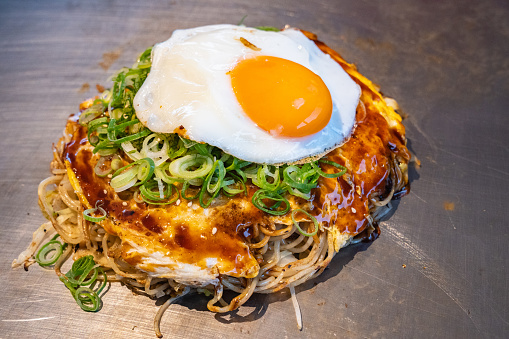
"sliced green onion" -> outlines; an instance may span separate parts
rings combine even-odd
[[[57,233],[51,240],[41,247],[35,256],[35,260],[39,265],[44,267],[49,266],[55,264],[58,259],[59,259],[63,252],[63,246],[60,242],[56,240],[59,236]]]
[[[208,156],[210,153],[208,147],[206,145],[199,143],[195,144],[193,147],[194,151],[195,150],[200,154],[206,156]]]
[[[112,178],[110,182],[110,186],[117,192],[121,192],[133,186],[137,183],[138,168],[132,166],[126,170],[125,167],[121,168],[113,174],[118,174]],[[125,170],[123,173],[122,170]]]
[[[212,171],[214,164],[210,156],[206,156],[198,154],[192,155],[187,155],[172,161],[170,164],[168,169],[173,176],[178,178],[182,178],[186,180],[204,177]]]
[[[305,236],[309,236],[308,237],[316,235],[319,229],[319,225],[317,219],[306,211],[301,209],[294,209],[296,210],[292,210],[291,215],[292,221],[296,228],[297,228],[298,232]],[[296,221],[295,219],[295,215],[298,211],[306,215],[313,221],[314,225],[314,231],[309,233],[302,230],[299,225]]]
[[[92,255],[89,255],[82,257],[75,261],[72,266],[70,271],[65,275],[70,282],[74,284],[81,284],[86,278],[92,269],[94,269],[95,262]]]
[[[95,174],[100,177],[105,177],[113,171],[115,171],[119,169],[122,165],[122,161],[120,157],[116,154],[115,154],[111,159],[109,167],[106,163],[109,158],[110,157],[104,156],[102,156],[98,161],[94,169]]]
[[[227,173],[225,180],[223,184],[223,190],[226,195],[233,196],[240,193],[244,192],[247,197],[247,189],[245,184],[243,180],[238,176],[233,173]],[[232,185],[236,185],[237,187],[240,186],[240,188],[229,187]],[[228,176],[232,178],[233,179],[229,179]]]
[[[118,148],[115,144],[110,141],[106,139],[105,139],[96,144],[93,150],[93,152],[94,154],[100,151],[108,150],[110,153],[109,154],[115,153]],[[105,153],[104,153],[101,153],[101,155],[109,155]]]
[[[201,207],[205,208],[209,206],[214,198],[218,196],[226,173],[223,162],[219,160],[216,160],[212,168],[203,183],[203,185],[199,195],[199,200]],[[208,201],[205,201],[205,190],[211,195]],[[211,186],[211,181],[215,181],[215,183]],[[215,174],[217,171],[217,177]]]
[[[92,222],[97,223],[105,219],[107,215],[107,212],[101,207],[96,205],[96,206],[97,207],[88,209],[83,212],[83,217],[88,221]],[[102,215],[99,217],[92,216],[92,214],[97,214],[95,213],[100,212]]]
[[[117,152],[117,148],[107,148],[103,149],[100,149],[96,152],[101,156],[107,156],[118,153]]]
[[[117,120],[121,118],[123,114],[123,113],[122,109],[118,108],[115,109],[111,111],[113,112],[111,112],[110,117]]]
[[[101,267],[97,267],[97,269],[102,276],[103,277],[101,286],[100,286],[96,292],[98,294],[100,294],[104,288],[107,284],[107,276],[106,274]]]
[[[87,287],[80,287],[76,289],[74,296],[77,303],[84,311],[91,312],[95,312],[99,310],[101,302],[101,300],[97,293],[91,289]]]
[[[160,179],[169,184],[172,184],[178,182],[184,182],[185,180],[181,178],[178,178],[171,176],[167,173],[170,163],[165,163],[160,166],[155,168],[154,171],[155,176]]]
[[[91,284],[94,283],[97,278],[98,274],[98,268],[94,266],[93,266],[90,271],[83,274],[83,279],[80,279],[80,285],[86,286]],[[93,271],[92,275],[90,278],[86,279],[89,274],[88,273],[90,272]]]
[[[138,180],[141,180],[134,186],[142,185],[149,180],[152,176],[154,172],[155,165],[153,160],[150,158],[145,158],[137,161],[135,162],[139,164],[138,169]]]
[[[316,162],[312,162],[310,163],[313,168],[323,177],[328,178],[336,178],[341,176],[345,174],[347,170],[346,167],[334,162],[326,160],[319,160],[320,163],[324,163],[335,167],[339,169],[341,171],[337,173],[326,173],[321,170],[316,164]]]
[[[137,133],[118,139],[115,142],[116,145],[120,145],[120,144],[125,142],[137,140],[142,138],[152,133],[149,129],[145,129]]]
[[[106,157],[101,157],[98,161],[94,168],[94,171],[97,176],[101,177],[105,177],[112,172],[112,168],[106,165],[105,163],[107,159]],[[104,169],[102,168],[107,167]]]
[[[217,196],[218,192],[222,187],[226,172],[223,162],[219,160],[216,160],[212,168],[212,169],[207,177],[204,182],[204,186],[210,194]],[[217,176],[215,176],[216,170],[217,168]]]
[[[288,187],[288,192],[293,195],[299,197],[303,199],[308,200],[311,198],[311,193],[310,191],[306,192],[303,192],[297,189],[292,187]]]
[[[271,191],[275,191],[278,187],[280,183],[280,178],[279,167],[274,167],[274,173],[271,172],[269,166],[265,165],[258,168],[257,174],[256,178],[252,179],[253,183],[259,187],[264,190]],[[267,179],[268,177],[272,178],[272,184]]]
[[[116,125],[116,119],[112,118],[109,122],[107,130],[107,136],[109,141],[115,145],[119,145],[122,143],[139,139],[153,133],[149,129],[145,129],[137,133],[129,135],[119,138],[117,137],[117,133],[121,133],[125,131],[126,128],[134,125],[139,124],[139,120],[136,119],[129,121]]]
[[[123,105],[122,104],[122,100],[124,96],[124,92],[126,84],[126,78],[124,72],[120,71],[117,75],[114,80],[114,85],[112,91],[112,96],[110,104],[115,107]]]
[[[265,31],[280,32],[281,30],[275,27],[271,26],[256,26],[258,27],[254,27],[259,30]]]
[[[142,148],[140,154],[144,157],[148,157],[154,160],[156,166],[163,164],[169,157],[168,155],[169,143],[166,136],[161,134],[152,133],[145,138],[142,144]]]
[[[101,103],[94,104],[81,113],[79,119],[79,123],[83,125],[87,124],[99,116],[104,112],[104,106],[101,101]]]
[[[111,169],[115,171],[116,171],[122,167],[123,162],[120,157],[114,157],[111,162]]]
[[[168,151],[168,156],[172,159],[174,159],[184,155],[187,151],[187,149],[184,144],[183,140],[177,135],[178,136],[178,140],[176,145],[174,147],[170,147]]]
[[[69,271],[65,275],[60,277],[60,279],[70,291],[77,304],[85,311],[94,312],[99,310],[101,305],[101,301],[99,294],[107,284],[107,277],[102,268],[98,267],[95,262],[92,255],[88,255],[76,260]],[[92,286],[96,282],[99,272],[103,277],[103,281],[100,287],[95,291],[91,288],[85,286]]]
[[[178,200],[180,196],[177,188],[172,184],[166,184],[166,188],[162,189],[162,198],[161,196],[161,192],[159,187],[159,183],[155,181],[149,181],[140,187],[140,194],[143,200],[144,201],[150,204],[162,205],[166,205],[171,204]],[[158,191],[154,191],[155,188]],[[172,192],[175,190],[175,193]]]
[[[237,23],[237,26],[239,26],[243,25],[244,20],[247,18],[247,14],[243,16],[241,20]]]
[[[88,127],[87,137],[91,145],[95,147],[99,142],[103,140],[107,137],[107,133],[108,119],[107,117],[103,117],[90,121],[88,124],[87,129]],[[96,135],[93,135],[95,131]]]
[[[286,183],[290,186],[299,190],[303,190],[308,191],[316,187],[316,182],[306,182],[306,179],[302,177],[302,170],[296,166],[287,166],[283,171],[283,176]]]
[[[141,122],[137,119],[136,119],[121,123],[117,125],[116,123],[116,119],[114,119],[112,118],[108,126],[108,132],[113,132],[113,131],[117,132],[121,132],[125,130],[127,127],[135,125]]]
[[[180,135],[179,134],[180,139],[183,143],[184,147],[189,149],[190,148],[197,144],[197,143],[198,142],[194,141],[184,138],[180,137]]]
[[[151,63],[151,57],[152,47],[148,47],[143,53],[142,52],[138,58],[137,67],[140,68],[140,64],[142,66],[144,65],[150,67]]]
[[[275,192],[267,191],[268,190],[258,189],[253,195],[252,199],[252,203],[259,209],[267,213],[274,215],[283,215],[287,213],[290,209],[290,205],[287,199]],[[269,206],[263,202],[266,199],[273,201],[273,205]],[[285,209],[279,209],[279,208],[283,202],[285,205]]]
[[[95,99],[93,103],[94,105],[99,103],[103,104],[104,107],[107,108],[109,101],[111,98],[111,92],[108,90],[104,90],[99,96],[97,99]]]
[[[195,195],[193,196],[187,196],[186,193],[190,186],[190,182],[189,181],[185,181],[182,186],[181,192],[181,196],[183,199],[190,200],[196,199],[199,195],[200,193],[200,189],[197,190]]]
[[[137,186],[142,185],[148,181],[152,176],[154,172],[155,168],[154,161],[150,158],[143,158],[118,169],[113,174],[110,184],[116,192],[120,192],[129,188],[133,186]]]

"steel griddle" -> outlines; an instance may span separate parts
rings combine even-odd
[[[245,25],[294,26],[311,31],[357,66],[363,74],[382,86],[383,94],[396,98],[406,117],[408,146],[421,162],[421,167],[410,167],[411,193],[396,203],[396,211],[381,226],[382,235],[375,242],[353,246],[340,251],[323,275],[297,289],[304,322],[303,331],[298,331],[288,291],[269,296],[257,295],[237,311],[218,315],[207,311],[205,296],[187,296],[165,312],[161,328],[166,338],[336,338],[509,338],[509,240],[507,192],[509,185],[509,94],[509,5],[502,1],[298,1],[154,1],[141,2],[69,1],[1,1],[0,6],[0,255],[2,302],[0,306],[0,338],[154,338],[152,323],[160,302],[140,296],[115,283],[105,295],[101,312],[83,313],[53,272],[33,265],[27,273],[23,269],[11,270],[11,262],[30,243],[32,232],[44,221],[37,204],[37,184],[48,175],[52,143],[58,139],[69,114],[77,111],[79,102],[97,93],[96,84],[108,87],[107,77],[120,67],[132,64],[138,53],[154,43],[166,40],[174,29],[221,23],[237,23],[246,14]]]

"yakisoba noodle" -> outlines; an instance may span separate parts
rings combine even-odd
[[[305,209],[317,219],[319,226],[315,234],[315,224],[301,212],[296,225],[288,221],[292,212],[268,222],[239,223],[235,229],[253,257],[259,265],[258,273],[252,277],[233,276],[236,274],[216,274],[219,278],[212,284],[182,283],[182,279],[157,277],[137,267],[135,259],[126,257],[126,242],[130,238],[124,234],[120,236],[104,223],[87,221],[82,215],[85,210],[93,207],[93,201],[89,202],[91,186],[82,178],[76,176],[77,171],[70,160],[79,161],[69,156],[72,150],[82,150],[90,145],[77,146],[78,134],[85,133],[77,122],[77,115],[70,118],[63,137],[54,147],[54,158],[51,164],[52,176],[40,182],[38,192],[41,209],[48,220],[34,234],[32,244],[13,262],[13,266],[34,264],[33,256],[41,245],[58,233],[67,246],[54,266],[56,274],[62,277],[61,266],[72,254],[74,260],[91,254],[106,275],[96,277],[101,281],[105,276],[109,282],[120,281],[138,293],[154,298],[169,297],[156,314],[154,325],[157,336],[161,336],[159,325],[164,311],[178,298],[192,291],[211,294],[207,307],[214,312],[226,312],[234,310],[243,304],[255,293],[274,293],[289,287],[297,315],[298,325],[302,327],[299,310],[296,303],[295,287],[321,274],[341,247],[367,239],[372,240],[379,234],[377,224],[391,208],[391,200],[406,194],[408,190],[407,165],[410,157],[405,145],[404,129],[399,116],[395,113],[396,103],[391,99],[385,100],[372,83],[357,72],[354,66],[345,62],[339,55],[317,40],[313,34],[305,33],[326,53],[330,54],[360,86],[362,93],[357,112],[355,129],[347,143],[323,157],[346,167],[346,173],[338,178],[320,178],[309,202],[296,197],[289,200],[293,209]],[[137,189],[133,188],[123,198],[125,204],[142,204]],[[229,303],[222,298],[225,289],[238,293]],[[86,168],[93,172],[98,157],[92,157]],[[223,198],[238,201],[237,208],[243,209],[241,198]],[[91,106],[92,100],[81,104],[82,111]],[[249,195],[257,188],[247,182]],[[160,211],[168,211],[173,207],[163,207]],[[205,213],[201,209],[195,213]]]

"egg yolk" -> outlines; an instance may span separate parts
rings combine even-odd
[[[332,100],[329,90],[321,78],[313,72],[300,64],[282,58],[267,56],[260,56],[240,61],[230,73],[233,89],[237,99],[247,116],[262,129],[275,136],[282,137],[304,137],[317,133],[327,125],[331,117],[332,111]]]

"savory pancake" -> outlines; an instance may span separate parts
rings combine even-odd
[[[80,113],[69,118],[62,138],[56,146],[51,167],[54,175],[43,182],[39,189],[40,204],[54,229],[68,246],[63,256],[73,253],[75,260],[90,255],[105,271],[108,279],[122,281],[137,291],[155,297],[167,295],[177,296],[194,288],[201,292],[215,294],[208,304],[210,311],[221,312],[230,311],[240,306],[254,293],[271,293],[289,287],[294,296],[294,287],[320,274],[341,248],[357,241],[374,239],[379,234],[377,223],[390,208],[390,200],[401,197],[408,192],[407,167],[410,155],[406,147],[405,130],[400,117],[387,103],[375,85],[359,73],[354,65],[348,63],[309,32],[303,32],[321,51],[332,58],[360,88],[360,97],[357,106],[353,131],[341,145],[328,153],[312,164],[321,168],[309,170],[316,183],[308,193],[293,195],[286,192],[259,199],[260,186],[252,175],[243,181],[245,189],[233,194],[211,192],[210,205],[205,205],[196,187],[194,197],[185,196],[187,181],[169,181],[163,194],[163,181],[157,180],[150,189],[159,203],[152,203],[143,198],[143,184],[133,185],[137,179],[126,189],[113,188],[112,180],[134,166],[131,154],[141,150],[134,147],[130,151],[120,148],[108,154],[97,152],[97,142],[91,143],[90,121],[105,119],[109,138],[114,121],[110,104],[85,123],[83,117],[94,109],[98,99],[92,99],[80,104]],[[223,300],[223,289],[232,290],[240,294],[228,302]],[[268,172],[275,182],[283,168],[275,167],[275,172]],[[30,262],[30,256],[37,250],[36,245],[28,256],[20,256],[19,262]],[[150,167],[139,167],[138,180],[146,174]],[[153,145],[170,136],[160,133]],[[303,167],[291,164],[293,172]],[[173,297],[163,307],[158,317],[172,301]],[[60,258],[56,265],[59,276],[61,262]],[[338,173],[338,168],[346,168],[345,174]],[[110,168],[109,174],[102,174],[104,168]],[[297,187],[312,187],[302,182]],[[270,167],[259,167],[258,173]]]

